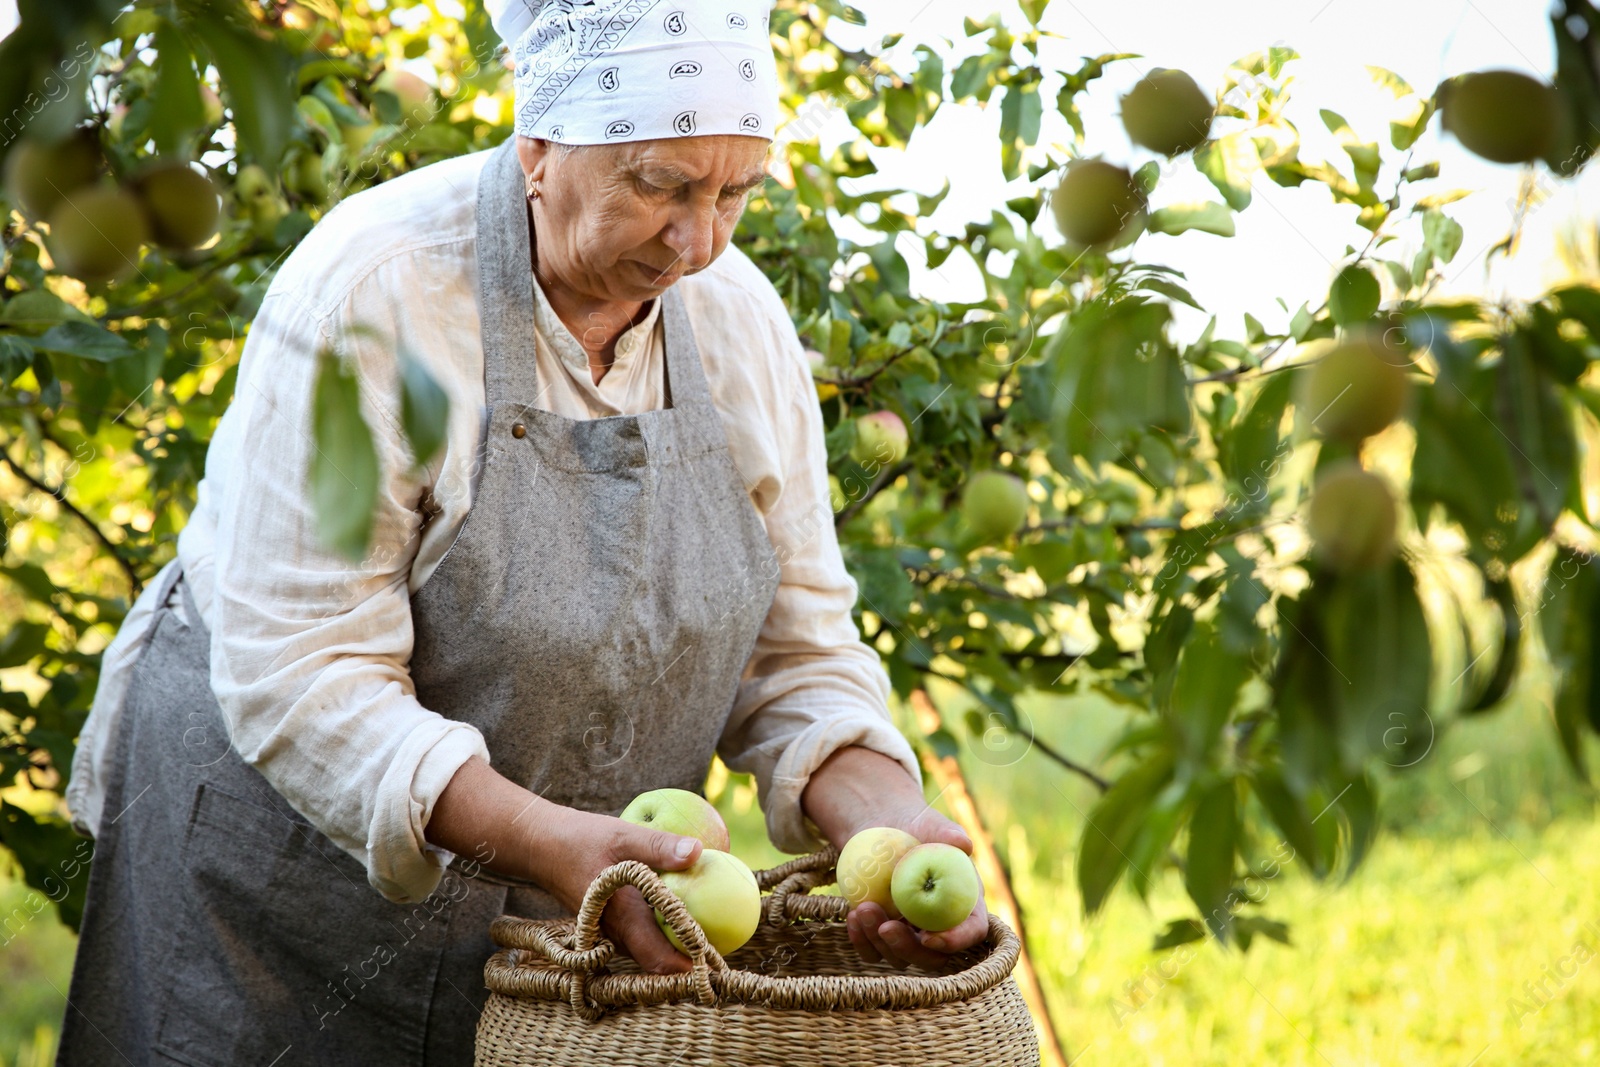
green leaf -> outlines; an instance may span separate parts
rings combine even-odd
[[[1023,146],[1034,144],[1037,139],[1042,110],[1037,81],[1024,84],[1012,84],[1007,87],[1001,106],[1000,131],[1002,171],[1008,181],[1017,177],[1021,164]]]
[[[134,354],[135,350],[125,339],[95,324],[68,320],[52,327],[35,342],[35,347],[47,351],[69,355],[94,362],[109,363]]]
[[[159,57],[153,94],[153,110],[148,131],[162,153],[172,153],[178,149],[185,134],[199,127],[204,120],[204,111],[190,49],[177,28],[171,23],[164,20],[155,35],[155,44]]]
[[[1135,290],[1145,290],[1155,292],[1200,310],[1203,310],[1189,291],[1176,283],[1164,278],[1156,277],[1148,277],[1143,279],[1135,286]]]
[[[1173,719],[1186,761],[1197,766],[1203,765],[1226,723],[1242,686],[1251,675],[1249,666],[1242,657],[1223,646],[1213,623],[1209,620],[1196,623],[1185,645],[1166,707]]]
[[[27,563],[19,563],[14,565],[0,567],[0,572],[16,584],[32,599],[42,604],[51,605],[58,590],[44,569],[35,564]]]
[[[1381,300],[1381,289],[1377,279],[1370,270],[1358,263],[1351,263],[1343,268],[1336,277],[1331,288],[1329,298],[1329,308],[1334,321],[1341,327],[1349,328],[1367,322],[1377,313]]]
[[[1198,920],[1187,918],[1171,921],[1165,930],[1156,937],[1151,947],[1152,951],[1161,951],[1202,940],[1206,937],[1206,927]]]
[[[1366,65],[1366,69],[1375,83],[1389,90],[1397,99],[1414,93],[1412,87],[1400,75],[1388,69],[1372,65]]]
[[[0,669],[23,666],[45,650],[45,639],[50,632],[50,626],[44,623],[14,622],[0,637]]]
[[[94,319],[66,302],[54,293],[44,289],[35,289],[9,295],[0,306],[0,323],[27,331],[41,330],[58,323],[66,322],[95,323]]]
[[[1539,601],[1539,623],[1552,666],[1558,674],[1553,708],[1561,747],[1578,778],[1590,782],[1584,739],[1588,730],[1600,730],[1600,686],[1595,685],[1594,656],[1595,633],[1600,632],[1600,618],[1596,609],[1600,602],[1600,564],[1587,552],[1563,546],[1556,552],[1546,573]]]
[[[1251,202],[1251,183],[1255,174],[1261,167],[1259,152],[1247,131],[1240,131],[1207,142],[1193,152],[1194,164],[1221,193],[1228,205],[1236,211],[1244,210]]]
[[[1288,789],[1279,770],[1269,767],[1262,767],[1248,776],[1252,789],[1271,819],[1298,857],[1303,858],[1312,874],[1319,879],[1325,877],[1330,868],[1331,857],[1324,854],[1312,824],[1312,818],[1303,801]]]
[[[364,556],[371,535],[378,488],[378,459],[369,428],[360,410],[359,385],[354,375],[346,371],[335,354],[321,353],[314,399],[313,423],[315,448],[308,475],[318,535],[327,547],[357,562]]]
[[[447,395],[420,362],[408,353],[402,351],[400,361],[402,400],[402,427],[413,452],[414,461],[417,467],[425,466],[443,445],[447,428],[449,404]]]
[[[1462,524],[1469,538],[1491,556],[1503,550],[1518,537],[1518,490],[1506,435],[1489,413],[1493,406],[1493,379],[1476,371],[1459,381],[1445,372],[1433,386],[1419,391],[1415,420],[1417,443],[1412,466],[1412,501],[1420,516],[1433,504],[1442,504],[1453,519]],[[1448,346],[1436,341],[1431,347],[1437,357],[1449,352]]]
[[[1185,874],[1185,886],[1207,926],[1220,942],[1227,943],[1231,935],[1233,918],[1230,898],[1234,876],[1234,861],[1237,835],[1236,788],[1233,779],[1226,779],[1211,788],[1201,796],[1191,820]]]
[[[1170,753],[1159,751],[1137,767],[1123,775],[1090,811],[1080,840],[1077,863],[1077,878],[1087,914],[1093,915],[1098,912],[1126,867],[1128,852],[1153,799],[1171,779],[1173,768]]]
[[[1451,261],[1460,249],[1464,233],[1460,224],[1436,209],[1430,209],[1423,212],[1423,231],[1425,247],[1429,250],[1441,261],[1447,263]]]
[[[1230,477],[1241,484],[1248,502],[1256,506],[1266,501],[1270,481],[1278,472],[1290,449],[1284,446],[1280,431],[1285,411],[1293,393],[1293,374],[1279,373],[1268,376],[1242,416],[1235,422],[1233,430],[1219,444],[1224,468]]]
[[[1340,114],[1327,109],[1321,109],[1320,114],[1326,127],[1333,133],[1352,162],[1357,185],[1361,190],[1370,190],[1375,182],[1382,161],[1376,142],[1363,142]]]
[[[209,51],[219,73],[240,142],[250,155],[269,170],[275,168],[287,143],[295,118],[295,84],[284,50],[213,8],[203,8],[196,16],[193,26]]]
[[[1248,947],[1250,937],[1254,935],[1263,936],[1285,945],[1291,945],[1288,926],[1284,923],[1259,916],[1236,916],[1235,921],[1235,932],[1242,948]]]
[[[1341,793],[1336,803],[1349,831],[1349,852],[1345,870],[1345,880],[1349,879],[1359,867],[1368,853],[1377,833],[1377,801],[1369,779],[1365,774],[1353,779]]]
[[[1038,25],[1050,0],[1019,0],[1019,5],[1030,25],[1034,26]]]
[[[1517,558],[1551,529],[1565,506],[1581,513],[1583,505],[1578,476],[1578,448],[1569,401],[1535,362],[1531,338],[1520,330],[1505,337],[1503,357],[1499,367],[1500,387],[1497,397],[1497,422],[1513,441],[1511,461],[1521,475],[1521,497],[1530,504],[1536,526],[1506,550],[1512,558]]]
[[[1146,227],[1150,232],[1177,235],[1193,229],[1223,237],[1231,237],[1236,234],[1233,216],[1226,205],[1208,201],[1201,201],[1170,205],[1156,210],[1150,214]]]

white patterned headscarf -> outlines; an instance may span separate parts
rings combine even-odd
[[[699,135],[740,134],[773,138],[778,115],[777,76],[768,23],[772,0],[489,0],[487,5],[495,30],[510,46],[515,78],[515,129],[518,134],[571,144],[594,144]]]

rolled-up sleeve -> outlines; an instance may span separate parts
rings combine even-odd
[[[395,337],[404,335],[405,322],[363,323],[357,332],[333,310],[320,318],[293,293],[272,293],[264,303],[248,338],[226,432],[236,436],[227,450],[236,464],[218,501],[212,610],[212,684],[239,753],[311,823],[366,867],[371,886],[397,903],[423,900],[433,891],[450,856],[426,843],[423,832],[432,803],[458,768],[474,755],[489,758],[478,730],[421,706],[409,672],[413,635],[408,579],[423,520],[418,504],[430,473],[414,469],[395,413]],[[314,445],[312,415],[318,353],[336,339],[360,380],[363,409],[377,448],[380,474],[370,551],[354,564],[321,544],[306,479]]]
[[[784,466],[781,491],[765,518],[780,569],[780,584],[743,676],[732,713],[718,747],[722,760],[733,770],[753,774],[773,845],[789,853],[803,853],[825,845],[803,814],[800,799],[811,775],[834,751],[854,744],[896,759],[919,784],[920,768],[911,746],[890,719],[887,703],[891,686],[878,654],[864,643],[852,615],[858,587],[846,570],[834,531],[821,411],[798,338],[786,317],[771,329],[789,372],[782,379],[789,385],[788,417],[779,434]]]

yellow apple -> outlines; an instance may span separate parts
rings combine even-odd
[[[704,932],[709,943],[722,955],[730,954],[750,940],[759,924],[761,913],[760,891],[752,870],[736,857],[724,851],[706,848],[695,863],[685,870],[660,872],[660,877],[670,891],[679,898]],[[675,947],[687,955],[687,950],[657,909],[655,916],[657,923]]]
[[[875,827],[858,832],[852,836],[841,851],[836,867],[837,882],[840,894],[849,900],[852,908],[868,902],[880,905],[891,920],[902,917],[892,898],[891,880],[895,867],[905,854],[919,845],[918,839],[903,830],[890,827]]]
[[[620,818],[634,824],[698,839],[706,848],[727,852],[730,840],[727,828],[719,812],[704,798],[690,791],[673,788],[663,788],[640,794],[621,813]]]

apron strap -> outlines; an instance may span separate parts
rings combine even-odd
[[[539,394],[535,362],[533,240],[525,201],[523,175],[513,135],[492,152],[480,177],[477,204],[477,247],[479,274],[479,307],[485,367],[487,405],[530,405]],[[674,286],[663,293],[661,314],[666,360],[664,375],[668,407],[683,399],[709,399],[709,390],[681,292]]]

